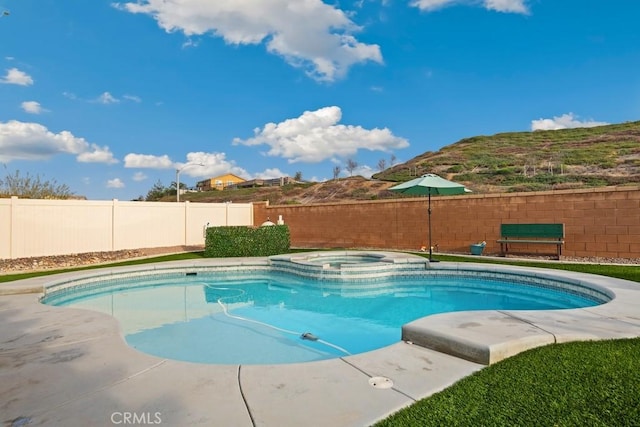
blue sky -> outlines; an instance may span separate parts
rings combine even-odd
[[[76,194],[92,199],[131,199],[145,194],[158,180],[168,186],[181,168],[180,180],[191,186],[198,180],[230,172],[246,178],[291,176],[300,171],[305,180],[331,180],[336,165],[347,175],[346,160],[358,162],[356,173],[367,177],[379,170],[380,160],[401,162],[474,135],[586,126],[640,120],[640,2],[629,0],[368,0],[324,2],[317,0],[146,0],[115,2],[99,0],[0,0],[0,38],[0,177],[17,170],[69,185]]]

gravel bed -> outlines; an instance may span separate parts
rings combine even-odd
[[[154,248],[100,252],[95,252],[75,254],[11,259],[0,259],[0,274],[23,273],[56,269],[61,269],[117,262],[137,258],[142,258],[175,253],[197,251],[204,249],[199,246],[176,246],[172,247]]]

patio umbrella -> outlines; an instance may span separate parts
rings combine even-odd
[[[428,218],[429,240],[429,260],[434,261],[432,258],[432,244],[431,221],[431,195],[458,195],[470,191],[462,185],[445,179],[435,174],[425,174],[420,177],[389,188],[390,191],[410,195],[428,196]]]

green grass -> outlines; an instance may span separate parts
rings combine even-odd
[[[488,259],[481,257],[470,257],[446,255],[438,255],[433,258],[441,261],[487,263],[494,264],[511,265],[563,270],[601,275],[639,282],[640,282],[640,266],[636,265],[586,264],[588,263],[565,263],[547,262],[525,261]],[[428,254],[420,254],[422,257],[428,257]]]
[[[637,426],[640,422],[640,339],[630,339],[558,344],[533,349],[485,368],[461,380],[451,387],[398,412],[375,425],[379,427],[406,426]]]

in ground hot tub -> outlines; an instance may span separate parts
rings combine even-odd
[[[303,257],[296,257],[291,259],[292,262],[306,262],[321,265],[325,268],[340,268],[344,265],[361,264],[383,262],[387,262],[384,255],[367,253],[346,253],[342,255],[330,254],[319,254]]]
[[[401,276],[422,274],[427,270],[429,263],[427,259],[414,255],[390,252],[342,251],[335,251],[279,255],[268,257],[273,270],[296,274],[306,277],[327,280],[367,280],[392,276]]]

